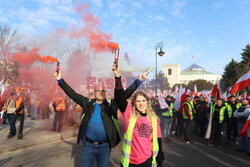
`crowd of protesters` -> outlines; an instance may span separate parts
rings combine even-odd
[[[120,73],[118,64],[114,63],[113,68],[115,79],[115,84],[114,99],[107,99],[105,86],[101,85],[95,87],[93,97],[89,98],[75,92],[63,79],[60,71],[55,72],[54,76],[63,91],[56,91],[55,96],[51,96],[46,90],[42,91],[36,87],[29,89],[12,85],[9,88],[7,96],[3,99],[4,105],[0,106],[4,112],[2,124],[9,123],[10,129],[8,139],[16,136],[16,121],[20,120],[19,132],[17,139],[23,139],[23,129],[25,122],[25,118],[30,117],[31,120],[44,119],[50,119],[51,111],[55,112],[51,130],[61,132],[65,123],[74,126],[79,127],[79,133],[77,139],[77,143],[82,142],[82,163],[86,166],[92,166],[96,158],[98,164],[102,164],[107,167],[111,149],[117,145],[121,140],[120,128],[118,123],[119,115],[117,111],[123,114],[124,124],[124,137],[122,147],[121,166],[162,166],[162,162],[165,158],[162,149],[162,142],[165,144],[174,139],[169,136],[174,135],[184,140],[187,144],[192,143],[192,138],[190,134],[193,123],[193,132],[198,133],[200,137],[207,138],[207,130],[211,121],[211,133],[209,136],[208,146],[221,149],[222,145],[222,134],[226,134],[226,144],[240,145],[240,151],[244,151],[249,157],[250,153],[250,138],[246,136],[242,136],[239,140],[237,137],[245,123],[250,113],[249,99],[237,99],[232,94],[227,101],[224,99],[217,99],[215,95],[211,97],[211,104],[203,94],[193,97],[190,95],[186,95],[185,100],[181,105],[178,111],[175,110],[174,104],[175,100],[173,96],[167,95],[164,100],[169,107],[161,109],[158,95],[150,99],[146,93],[140,91],[134,92],[146,78],[148,74],[141,74],[139,78],[135,80],[133,84],[124,90],[122,86]]]
[[[208,146],[217,148],[221,149],[223,144],[222,135],[225,135],[226,140],[225,143],[226,144],[240,145],[239,151],[244,151],[249,157],[250,153],[250,137],[246,136],[238,137],[239,134],[247,120],[250,112],[249,98],[245,98],[240,100],[233,95],[229,96],[227,100],[225,99],[217,99],[216,96],[211,96],[211,103],[208,103],[209,99],[205,98],[205,96],[201,94],[200,96],[196,96],[192,99],[190,95],[186,95],[186,99],[181,108],[177,111],[174,110],[173,104],[175,99],[169,95],[165,98],[169,108],[163,109],[160,108],[159,100],[158,96],[152,99],[152,105],[157,115],[161,121],[161,128],[163,140],[166,142],[171,141],[168,134],[172,134],[179,137],[184,140],[185,143],[192,143],[189,132],[197,133],[201,137],[205,139],[210,117],[211,119],[211,132],[208,136],[207,141]],[[193,129],[191,129],[190,122],[193,122]]]
[[[60,132],[64,124],[71,126],[80,127],[81,107],[68,98],[60,91],[56,91],[55,95],[51,95],[46,89],[38,85],[36,85],[33,87],[29,85],[29,87],[25,86],[18,86],[14,83],[10,83],[6,92],[7,92],[5,96],[1,96],[2,97],[0,105],[1,117],[0,124],[9,124],[10,130],[7,136],[8,139],[13,137],[17,134],[16,131],[16,124],[20,119],[19,132],[16,139],[23,139],[23,128],[25,123],[25,119],[36,120],[40,119],[42,120],[49,119],[54,111],[54,120],[52,124],[52,131],[56,131]]]

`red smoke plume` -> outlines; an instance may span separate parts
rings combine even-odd
[[[111,41],[112,37],[112,35],[111,34],[107,34],[105,33],[99,28],[101,24],[100,25],[99,18],[97,17],[95,17],[89,8],[89,5],[86,3],[80,3],[76,8],[77,13],[79,14],[82,19],[84,25],[85,26],[78,30],[74,30],[70,33],[70,37],[74,39],[75,38],[87,37],[88,40],[91,48],[92,48],[97,52],[101,52],[110,51],[114,52],[117,49],[119,49],[119,45],[116,43]]]
[[[22,52],[17,52],[13,54],[12,59],[13,61],[17,61],[22,63],[23,65],[28,66],[32,64],[36,61],[39,61],[45,63],[51,64],[55,62],[59,63],[58,59],[55,58],[50,56],[46,56],[42,57],[39,53],[38,54],[39,48],[34,48],[30,50],[26,52],[26,54]]]

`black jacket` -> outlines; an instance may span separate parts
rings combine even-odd
[[[196,112],[197,120],[206,123],[204,124],[208,123],[208,107],[205,106],[207,106],[207,102],[203,101],[198,101],[200,102],[196,103]]]
[[[116,95],[113,100],[112,98],[110,102],[109,103],[106,99],[101,105],[102,109],[101,111],[101,115],[104,126],[109,144],[111,148],[115,147],[121,140],[119,129],[117,129],[113,120],[113,119],[117,120],[117,111],[118,109],[116,103],[116,97],[117,99]],[[77,93],[63,80],[57,84],[59,84],[59,85],[69,97],[83,108],[83,110],[82,114],[86,114],[81,122],[77,139],[77,140],[78,145],[80,141],[85,132],[87,126],[89,121],[91,118],[94,112],[94,105],[95,101],[94,99],[92,100],[85,97]],[[133,93],[139,85],[135,84],[135,81],[125,92],[126,99],[127,98],[129,98]],[[116,78],[115,81],[116,89],[119,89],[121,86],[121,78]]]
[[[127,107],[128,101],[127,103],[127,98],[131,96],[132,95],[132,91],[130,90],[135,90],[130,87],[131,88],[126,89],[126,91],[123,90],[125,89],[123,89],[121,84],[120,83],[119,89],[115,89],[115,98],[117,105],[117,106],[122,113],[125,112],[125,111]],[[159,151],[157,156],[156,159],[158,166],[162,166],[162,162],[165,158],[162,150],[162,142],[161,138],[158,138]],[[134,83],[134,85],[131,85],[132,87],[136,85],[136,87],[139,83],[137,82],[135,82],[139,80],[136,80]],[[125,92],[127,91],[129,90],[129,92]]]
[[[24,108],[24,105],[22,101],[19,107],[16,111],[17,114],[21,114],[20,113]],[[23,113],[22,114],[24,114],[24,110]]]
[[[214,113],[213,114],[212,121],[218,123],[220,122],[220,110],[226,105],[223,104],[222,106],[218,106],[217,103],[214,108]],[[223,122],[225,122],[225,118],[224,118]],[[225,117],[225,113],[224,112],[224,117]]]

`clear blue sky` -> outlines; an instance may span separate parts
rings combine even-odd
[[[181,70],[192,64],[192,56],[195,56],[194,62],[204,67],[210,72],[219,73],[223,73],[224,66],[233,58],[239,62],[242,50],[250,41],[250,0],[211,0],[207,1],[191,0],[93,0],[87,0],[94,14],[100,18],[103,31],[113,34],[113,41],[118,42],[122,53],[128,52],[133,62],[143,66],[155,66],[155,46],[157,42],[161,41],[165,44],[163,50],[167,53],[162,57],[158,59],[158,70],[160,70],[162,64],[175,63],[181,64]],[[19,31],[33,36],[45,33],[59,27],[67,27],[73,24],[80,25],[80,18],[74,12],[73,7],[76,1],[68,0],[0,0],[0,19],[1,23],[6,23],[13,28],[18,28]]]

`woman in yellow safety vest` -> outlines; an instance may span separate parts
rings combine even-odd
[[[162,166],[162,161],[164,160],[164,156],[162,150],[161,132],[158,119],[151,107],[150,99],[145,93],[140,91],[136,92],[132,98],[131,105],[126,101],[130,96],[129,92],[133,92],[136,86],[132,85],[124,91],[121,83],[118,88],[116,84],[115,92],[116,102],[118,107],[122,113],[124,117],[125,121],[125,127],[124,140],[122,145],[121,166],[124,167],[158,167]],[[136,85],[139,84],[146,79],[147,75],[143,73],[135,82]]]

